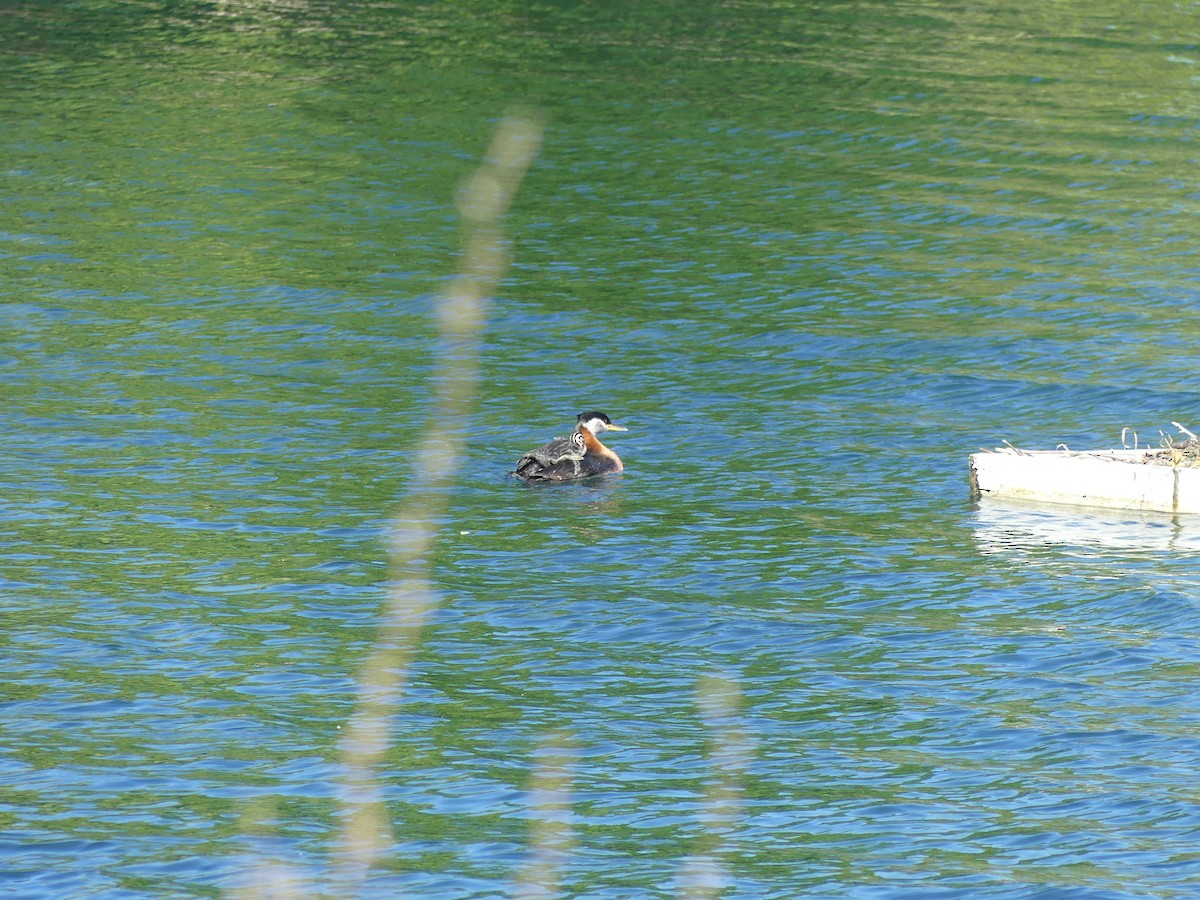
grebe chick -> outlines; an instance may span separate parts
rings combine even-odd
[[[627,431],[625,427],[615,424],[603,412],[592,411],[578,414],[575,430],[569,436],[556,438],[547,444],[527,453],[520,458],[512,475],[526,481],[565,481],[623,471],[623,465],[617,454],[600,442],[596,435],[608,431]]]

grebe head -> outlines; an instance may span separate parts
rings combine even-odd
[[[605,413],[597,411],[591,411],[578,414],[577,424],[586,428],[595,435],[608,431],[628,431],[626,427],[613,423]]]

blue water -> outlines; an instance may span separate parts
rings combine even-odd
[[[1199,522],[969,501],[965,457],[983,445],[1112,447],[1128,425],[1150,440],[1192,415],[1193,215],[1190,10],[1063,4],[970,11],[914,2],[891,14],[826,4],[451,11],[314,4],[301,8],[118,5],[19,8],[6,58],[0,241],[4,460],[0,506],[0,607],[5,612],[0,777],[0,888],[15,897],[294,895],[662,897],[1191,897],[1200,878],[1196,699]],[[422,434],[439,420],[436,300],[460,264],[456,190],[479,162],[498,117],[523,102],[544,118],[544,143],[505,223],[511,265],[488,308],[471,411],[449,423],[464,448],[448,490],[436,493],[429,550],[407,564],[389,554],[389,528],[414,508]],[[412,569],[429,577],[435,606],[412,648],[377,783],[388,834],[363,883],[339,870],[347,737],[393,584]],[[626,473],[581,484],[530,487],[505,476],[521,453],[567,430],[580,410],[599,408],[630,429],[609,439]]]

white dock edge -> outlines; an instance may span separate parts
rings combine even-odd
[[[1173,513],[1200,513],[1200,468],[1145,464],[1144,457],[1156,450],[1028,451],[1008,447],[972,454],[969,459],[971,495],[1127,510],[1149,510]]]

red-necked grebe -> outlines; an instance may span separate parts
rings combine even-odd
[[[592,411],[578,414],[576,429],[569,436],[556,438],[547,444],[523,455],[518,461],[513,475],[526,481],[566,481],[598,475],[622,472],[623,465],[617,454],[600,442],[596,435],[608,431],[627,431],[625,427],[615,424],[602,412]]]

